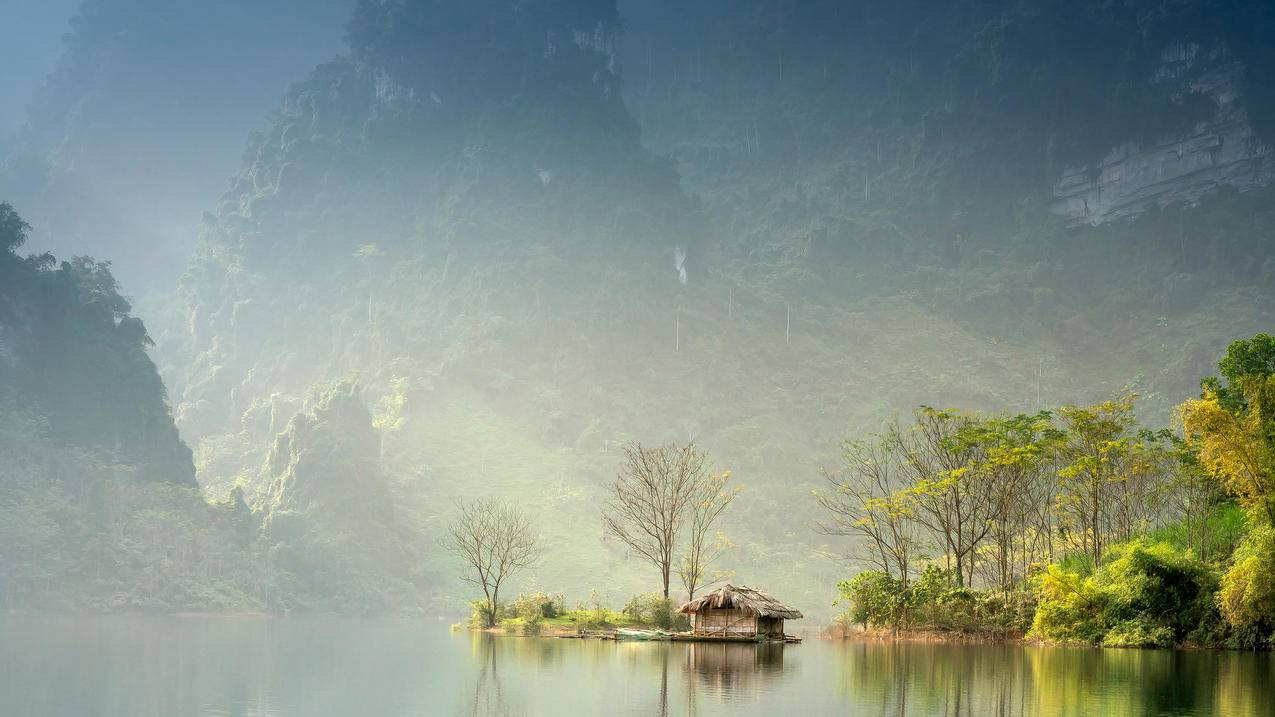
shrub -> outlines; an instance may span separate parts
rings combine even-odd
[[[895,579],[881,571],[864,571],[848,581],[840,581],[837,586],[840,597],[834,604],[848,603],[847,613],[849,620],[867,627],[899,627],[902,621],[907,602],[906,595],[908,589],[906,583]]]
[[[914,626],[945,630],[969,630],[977,627],[974,618],[975,593],[971,590],[958,586],[952,572],[942,569],[935,565],[928,565],[912,584],[906,598],[907,612],[907,621]]]
[[[973,621],[981,629],[1002,633],[1025,634],[1031,627],[1037,605],[1034,593],[1022,590],[1006,591],[990,591],[977,594],[975,599]]]
[[[637,624],[654,626],[666,630],[685,630],[690,628],[690,622],[686,615],[676,612],[676,607],[674,602],[657,593],[644,593],[632,597],[625,605],[622,611],[626,618]]]
[[[1038,578],[1038,604],[1030,634],[1050,641],[1066,643],[1080,642],[1093,644],[1099,642],[1105,633],[1100,619],[1104,610],[1104,597],[1089,580],[1082,577],[1080,573],[1067,570],[1059,566],[1049,566]]]
[[[498,624],[503,619],[508,616],[506,607],[503,605],[497,605],[494,619],[489,620],[489,606],[485,600],[474,600],[469,603],[471,610],[469,621],[471,627],[480,628],[484,628],[490,625]]]
[[[1158,623],[1149,616],[1141,616],[1134,619],[1120,622],[1111,627],[1102,639],[1101,644],[1108,647],[1173,647],[1177,642],[1177,637],[1171,627]]]
[[[587,602],[580,602],[569,615],[572,622],[578,630],[587,629],[596,629],[608,626],[612,624],[611,618],[612,614],[604,599],[597,590],[593,589]]]
[[[551,619],[562,616],[565,612],[564,597],[560,594],[549,594],[542,592],[535,592],[521,595],[514,601],[510,607],[511,612],[529,623],[534,622],[538,623],[541,619]]]
[[[1268,642],[1275,627],[1275,529],[1268,525],[1258,525],[1243,539],[1235,552],[1233,563],[1222,579],[1217,601],[1222,614],[1230,625],[1245,636],[1241,643]]]
[[[1105,563],[1090,577],[1052,565],[1038,580],[1039,603],[1032,627],[1033,636],[1056,642],[1080,642],[1113,646],[1170,646],[1181,643],[1189,635],[1207,631],[1217,617],[1211,598],[1218,582],[1211,568],[1188,551],[1179,551],[1166,542],[1151,543],[1138,539],[1112,547]]]

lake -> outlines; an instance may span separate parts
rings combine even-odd
[[[966,645],[882,644],[811,639],[799,645],[731,645],[595,641],[479,635],[453,631],[434,621],[297,618],[48,617],[0,616],[0,716],[307,716],[656,714],[812,717],[816,715],[1227,715],[1268,717],[1275,713],[1275,663],[1271,655],[1236,652],[1153,651]]]

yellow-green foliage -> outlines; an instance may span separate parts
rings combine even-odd
[[[1270,441],[1271,419],[1267,416],[1275,402],[1275,375],[1250,382],[1245,394],[1251,402],[1246,409],[1228,410],[1216,391],[1207,390],[1202,398],[1187,401],[1178,409],[1187,435],[1198,451],[1202,464],[1224,480],[1227,488],[1248,509],[1269,520],[1275,508],[1271,501],[1275,495],[1275,481],[1272,477],[1272,468],[1275,463],[1275,450]]]
[[[1113,547],[1099,571],[1088,576],[1051,565],[1038,579],[1039,603],[1031,630],[1031,636],[1054,642],[1100,644],[1108,646],[1153,646],[1166,647],[1181,643],[1197,630],[1210,627],[1216,620],[1212,601],[1217,582],[1213,570],[1188,551],[1179,551],[1166,542],[1149,542],[1138,539]]]
[[[839,602],[848,604],[848,609],[838,620],[843,623],[854,623],[878,628],[934,630],[1003,635],[1024,633],[1030,624],[1033,607],[1032,595],[1021,591],[975,590],[958,586],[952,572],[931,564],[923,570],[916,580],[906,583],[879,571],[864,571],[851,580],[838,582]]]
[[[1268,525],[1262,525],[1254,528],[1244,539],[1235,552],[1233,564],[1223,577],[1218,598],[1219,607],[1229,623],[1238,629],[1259,629],[1263,636],[1275,637],[1271,632],[1275,625],[1275,529]]]

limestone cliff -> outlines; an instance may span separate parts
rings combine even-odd
[[[1153,208],[1175,204],[1194,205],[1225,187],[1243,192],[1269,185],[1275,178],[1275,165],[1271,145],[1256,135],[1245,103],[1243,75],[1255,71],[1234,58],[1223,45],[1205,49],[1196,43],[1175,44],[1162,53],[1163,63],[1148,81],[1180,105],[1202,99],[1209,104],[1209,115],[1186,132],[1176,133],[1147,144],[1130,141],[1115,147],[1096,165],[1067,169],[1055,187],[1052,210],[1072,221],[1096,225],[1116,220],[1133,218]]]

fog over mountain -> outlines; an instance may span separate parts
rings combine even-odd
[[[112,261],[124,295],[154,290],[144,326],[122,305],[111,316],[131,351],[153,339],[148,359],[127,353],[143,381],[153,359],[165,383],[135,397],[166,442],[176,425],[213,518],[181,510],[183,535],[208,524],[242,570],[200,571],[166,607],[197,608],[204,587],[217,605],[286,610],[447,611],[460,601],[448,557],[436,549],[457,498],[500,495],[531,511],[549,546],[532,586],[582,596],[605,585],[618,598],[650,587],[649,571],[606,535],[598,512],[627,442],[694,441],[744,489],[720,527],[732,545],[719,566],[822,609],[831,602],[846,542],[815,531],[821,468],[836,468],[844,439],[865,436],[920,405],[1025,413],[1137,391],[1147,424],[1165,427],[1233,340],[1269,328],[1275,311],[1275,92],[1267,80],[1275,15],[1266,5],[1217,0],[869,2],[606,0],[84,1],[56,70],[36,93],[0,178],[0,193],[31,225],[29,250]],[[47,419],[50,442],[116,454],[128,441],[58,439],[60,407],[35,401],[12,408]],[[93,266],[46,264],[30,276],[80,292]],[[0,316],[0,344],[50,319],[17,310]],[[29,575],[20,599],[37,600],[44,588]],[[172,418],[151,411],[165,388]],[[121,464],[151,465],[124,450]]]
[[[67,29],[69,20],[80,0],[50,0],[46,2],[29,2],[25,0],[4,0],[0,5],[0,12],[7,20],[0,28],[0,42],[7,48],[6,61],[0,69],[0,96],[7,98],[0,105],[0,147],[6,147],[21,124],[28,101],[45,77],[55,68],[61,48],[61,39]]]
[[[0,159],[0,193],[23,206],[34,225],[30,246],[63,254],[107,255],[133,294],[155,287],[171,287],[188,258],[201,212],[222,192],[238,161],[245,135],[264,126],[287,85],[341,48],[342,24],[354,0],[263,0],[210,3],[181,0],[160,2],[89,0],[79,4],[18,2],[3,30],[15,36],[6,46],[14,59],[0,73],[9,86],[3,135],[14,135],[6,156]],[[60,56],[50,53],[50,38],[60,50]]]

